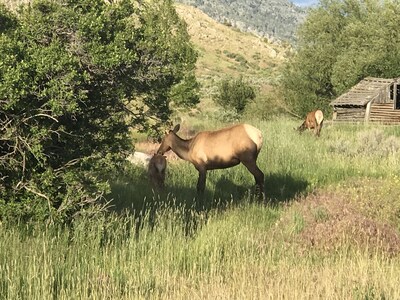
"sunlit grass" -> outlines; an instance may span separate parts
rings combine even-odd
[[[325,125],[320,138],[315,138],[309,131],[299,135],[293,128],[299,123],[289,119],[272,122],[257,121],[254,125],[262,129],[264,136],[264,144],[258,162],[265,175],[267,202],[260,202],[252,197],[253,178],[243,166],[209,172],[202,206],[197,205],[196,191],[197,171],[187,162],[178,161],[169,163],[165,193],[157,194],[148,186],[145,170],[136,167],[126,175],[113,179],[111,208],[115,213],[76,218],[70,225],[50,225],[0,224],[0,299],[292,299],[399,299],[400,259],[396,251],[386,252],[384,246],[365,240],[363,245],[351,233],[352,228],[358,228],[358,220],[366,220],[379,229],[380,224],[387,225],[390,242],[396,242],[400,221],[399,193],[400,189],[398,150],[382,151],[372,143],[400,137],[394,127],[378,126],[378,132],[369,126]],[[349,218],[354,214],[350,228],[330,228],[328,224],[344,224],[341,214]],[[335,244],[325,237],[322,229],[339,231],[343,236],[336,236]],[[365,149],[365,144],[376,150],[370,152]],[[372,136],[366,143],[364,136]],[[341,146],[340,141],[349,141]]]

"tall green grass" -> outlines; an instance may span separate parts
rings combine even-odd
[[[0,299],[289,299],[399,299],[400,259],[398,255],[388,255],[375,245],[359,246],[350,236],[343,236],[340,246],[324,251],[301,243],[302,234],[311,224],[304,213],[303,199],[313,195],[318,198],[318,193],[342,199],[364,217],[398,227],[400,223],[398,191],[400,190],[398,152],[399,133],[396,127],[344,125],[324,125],[320,139],[307,132],[300,135],[294,129],[298,122],[290,120],[251,123],[264,131],[264,144],[258,162],[265,175],[267,202],[262,202],[252,197],[253,178],[243,166],[209,172],[203,205],[198,207],[195,189],[198,174],[191,164],[179,161],[169,163],[165,193],[157,194],[148,186],[145,171],[136,167],[120,178],[113,178],[111,212],[88,217],[78,217],[69,225],[50,225],[0,224]],[[336,218],[321,206],[315,206],[311,212],[317,227]],[[312,197],[306,201],[313,203]]]
[[[398,299],[400,295],[398,287],[400,277],[399,258],[386,258],[378,253],[372,256],[364,251],[344,249],[323,257],[315,253],[299,253],[296,247],[286,244],[274,236],[275,222],[281,211],[258,205],[250,204],[226,211],[222,214],[211,214],[205,220],[203,215],[195,215],[196,219],[200,224],[190,236],[186,232],[181,210],[167,209],[158,212],[157,218],[150,221],[146,215],[138,229],[134,217],[110,217],[93,220],[82,220],[76,223],[74,228],[54,228],[45,230],[39,226],[28,233],[24,228],[2,228],[0,243],[0,298],[5,299],[184,299],[191,297],[205,299]]]

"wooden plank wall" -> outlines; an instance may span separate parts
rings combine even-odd
[[[400,110],[396,109],[394,109],[394,103],[392,102],[393,103],[378,104],[376,103],[372,104],[369,119],[369,121],[374,122],[379,122],[391,124],[394,123],[400,123]]]
[[[336,115],[336,119],[333,121],[338,121],[338,122],[342,121],[347,122],[363,122],[365,117],[366,108],[364,107],[356,107],[350,108],[340,107],[336,107],[335,109]]]
[[[390,95],[391,85],[394,91],[397,91],[397,84],[396,80],[390,79],[368,78],[362,80],[362,81],[345,94],[335,100],[340,100],[339,105],[334,103],[334,109],[333,122],[363,122],[368,121],[375,122],[379,122],[387,124],[400,124],[400,109],[395,109],[394,104],[397,94],[395,93],[391,99]],[[369,113],[369,117],[365,115]]]

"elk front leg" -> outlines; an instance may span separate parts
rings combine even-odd
[[[199,174],[197,186],[197,193],[202,195],[203,193],[204,195],[206,180],[207,171],[204,169],[200,169],[199,167],[198,172],[199,170]]]
[[[322,127],[323,123],[321,122],[318,126],[317,136],[318,136],[319,138],[320,134]]]

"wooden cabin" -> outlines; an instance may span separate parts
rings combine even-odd
[[[400,123],[400,87],[398,83],[399,78],[393,79],[387,79],[367,77],[361,81],[346,93],[333,100],[330,104],[333,108],[333,121],[336,122],[340,121],[355,122],[379,122],[389,124]]]

